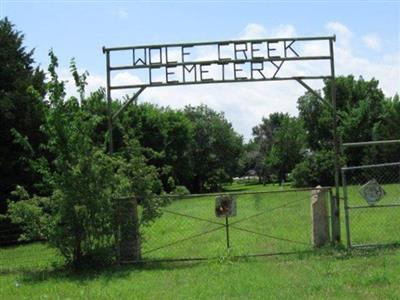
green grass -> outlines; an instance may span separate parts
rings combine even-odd
[[[61,258],[44,244],[39,243],[4,249],[0,249],[0,299],[7,299],[158,299],[322,299],[328,298],[365,299],[396,299],[400,297],[399,287],[400,279],[400,251],[396,248],[385,248],[370,250],[322,249],[313,251],[310,242],[310,210],[309,191],[304,192],[237,196],[237,216],[230,219],[231,223],[248,218],[256,213],[265,212],[258,216],[236,224],[240,228],[299,242],[287,242],[230,228],[232,251],[227,256],[224,228],[190,240],[162,248],[168,243],[174,242],[217,227],[221,225],[166,213],[144,232],[146,239],[143,245],[144,258],[149,259],[192,257],[218,257],[214,260],[198,262],[167,262],[148,263],[141,266],[126,266],[76,273],[63,269]],[[224,219],[216,218],[214,212],[214,196],[207,196],[195,199],[177,200],[165,209],[172,212],[223,223]],[[398,235],[396,226],[377,217],[380,221],[381,233],[377,238],[384,240],[389,236]],[[279,186],[250,186],[236,184],[227,188],[231,191],[280,190]],[[354,236],[361,239],[368,239],[370,216],[361,220],[365,224],[354,230]],[[283,252],[293,251],[298,254],[277,255],[255,258],[231,258],[236,255]],[[351,191],[353,201],[357,201],[357,187]],[[291,189],[285,185],[284,190]],[[390,192],[391,186],[386,188]]]

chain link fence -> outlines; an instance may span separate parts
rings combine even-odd
[[[385,163],[381,164],[369,165],[342,168],[342,173],[344,197],[347,245],[350,247],[379,245],[400,243],[399,223],[400,217],[400,163]]]

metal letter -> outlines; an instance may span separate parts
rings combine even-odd
[[[162,48],[160,47],[152,47],[154,48],[149,48],[149,61],[150,65],[153,64],[161,64],[162,62]],[[159,61],[155,62],[152,61],[152,50],[158,50],[159,52]]]
[[[237,65],[242,64],[240,65],[244,65],[244,63],[236,63],[235,61],[234,66],[234,79],[237,80],[243,80],[248,78],[246,77],[237,77],[237,73],[240,71],[243,71],[243,69],[237,68]]]
[[[166,60],[166,64],[170,64],[168,63],[174,64],[178,62],[176,61],[169,61],[168,58],[168,47],[165,47],[165,54]]]
[[[183,74],[183,82],[186,82],[185,70],[189,73],[191,73],[194,69],[194,81],[192,82],[196,82],[197,80],[197,73],[196,66],[194,63],[191,68],[188,68],[187,65],[183,65],[183,70],[182,68]]]
[[[189,55],[191,53],[189,52],[185,52],[185,48],[190,48],[193,46],[182,46],[181,48],[182,58],[182,62],[185,62],[184,57],[185,55]]]
[[[272,63],[277,69],[273,76],[271,77],[274,78],[275,78],[277,74],[282,66],[284,62],[284,60],[282,60],[278,66],[274,61],[271,61],[271,65]]]
[[[298,58],[299,56],[299,54],[290,46],[296,41],[292,40],[294,41],[291,41],[289,45],[287,45],[287,41],[284,41],[284,54],[285,58],[288,57],[287,54],[287,49],[290,49]]]
[[[136,59],[135,54],[137,49],[133,49],[133,64],[134,66],[138,65],[139,61],[141,64],[142,65],[146,65],[147,63],[147,53],[146,48],[141,48],[143,49],[144,59],[144,60],[140,57]]]
[[[168,66],[165,68],[166,72],[166,81],[167,85],[169,83],[176,83],[179,81],[177,80],[169,80],[169,75],[172,75],[176,73],[174,72],[168,72],[169,69],[174,68],[176,69],[176,67]]]
[[[204,65],[205,66],[209,66],[212,64],[200,64],[200,81],[213,81],[213,79],[211,78],[203,78],[203,73],[209,73],[209,71],[207,70],[203,70]]]
[[[260,45],[263,43],[259,42],[251,42],[251,58],[254,60],[261,59],[265,58],[261,56],[255,56],[254,53],[260,51],[260,49],[258,48],[254,48],[254,44],[255,46],[256,44]]]
[[[222,66],[222,79],[224,82],[225,78],[225,66],[229,64],[227,63],[223,63],[221,64]]]
[[[227,43],[219,43],[218,46],[218,60],[221,61],[229,61],[232,59],[227,57],[225,58],[221,58],[221,52],[220,50],[221,46],[225,46],[230,44]]]
[[[153,82],[152,79],[152,70],[155,69],[162,69],[159,67],[149,67],[149,84],[152,85],[160,85],[163,83],[159,81],[160,82]]]
[[[256,71],[261,75],[263,79],[266,79],[265,75],[260,71],[264,70],[264,62],[251,62],[251,79],[254,79],[254,72]],[[255,68],[255,64],[261,64],[261,68]]]
[[[271,48],[270,45],[273,44],[277,44],[277,42],[269,42],[267,43],[267,47],[268,57],[271,58],[280,58],[280,56],[274,55],[276,56],[271,55],[272,50],[273,51],[276,51],[276,48]]]
[[[247,53],[246,55],[247,47],[247,43],[245,42],[243,43],[234,43],[234,48],[235,60],[238,60],[237,53],[242,52],[245,60],[246,58],[247,60]],[[237,46],[240,45],[244,45],[244,49],[238,49]]]

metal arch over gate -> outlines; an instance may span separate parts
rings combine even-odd
[[[319,37],[304,37],[234,40],[188,43],[149,45],[103,48],[103,52],[106,56],[107,95],[108,107],[109,153],[113,154],[113,122],[146,88],[153,87],[223,83],[267,81],[282,81],[293,80],[299,83],[332,110],[333,141],[335,153],[335,187],[333,215],[334,221],[332,231],[333,241],[340,242],[339,201],[339,178],[340,168],[339,164],[340,142],[337,131],[336,91],[335,82],[334,49],[335,36],[321,36]],[[331,79],[331,102],[327,102],[303,80]],[[112,111],[112,105],[111,91],[122,89],[135,89],[134,93],[117,112]],[[305,61],[322,63],[313,69],[319,73],[305,75],[301,72],[293,74],[294,67],[285,68],[286,65],[291,65]],[[132,72],[132,84],[114,84],[112,75],[119,72]],[[319,49],[326,49],[324,55],[310,55],[306,48],[312,44],[317,45]],[[119,60],[117,55],[124,57],[124,64],[112,63]],[[327,74],[323,75],[318,72],[325,68]]]

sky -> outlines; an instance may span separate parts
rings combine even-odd
[[[125,46],[254,38],[336,35],[335,52],[335,63],[336,75],[352,74],[357,78],[361,76],[366,79],[377,78],[386,96],[390,97],[400,91],[400,1],[227,1],[186,1],[182,0],[168,1],[77,1],[73,0],[41,1],[0,0],[0,18],[7,17],[25,36],[26,49],[35,49],[34,55],[35,63],[47,69],[49,49],[53,49],[60,62],[59,73],[64,80],[68,81],[67,92],[71,95],[76,94],[69,71],[70,58],[74,57],[80,70],[87,70],[90,75],[88,79],[88,92],[105,85],[105,58],[101,47]],[[186,105],[206,104],[218,111],[223,111],[235,129],[247,140],[251,137],[252,128],[271,113],[279,111],[297,115],[296,101],[306,90],[296,82],[283,82],[229,83],[170,87],[154,87],[146,89],[138,100],[181,109]],[[119,77],[121,84],[128,84],[132,77],[126,73]],[[132,94],[132,90],[113,92],[113,98],[121,98],[125,93]],[[313,81],[308,84],[315,89],[321,89],[322,81]],[[311,52],[317,56],[319,50],[316,46]],[[312,67],[305,66],[303,72],[311,71]]]

